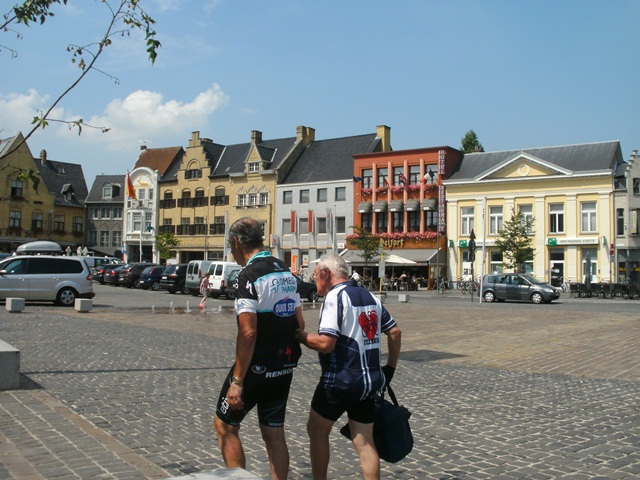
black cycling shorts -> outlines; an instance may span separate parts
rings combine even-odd
[[[374,394],[363,400],[348,400],[324,388],[321,381],[316,388],[311,404],[311,408],[321,416],[329,420],[336,422],[345,411],[349,419],[364,424],[373,423],[375,418],[375,409]]]
[[[238,426],[249,412],[257,405],[257,411],[260,424],[271,427],[282,427],[285,421],[286,407],[293,375],[293,367],[273,372],[265,371],[261,373],[260,368],[253,368],[259,373],[255,372],[250,368],[243,381],[243,388],[242,399],[245,407],[241,410],[232,410],[225,399],[230,386],[233,369],[232,367],[222,387],[217,404],[216,415],[224,422],[233,426]]]

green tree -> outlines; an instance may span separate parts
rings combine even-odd
[[[155,244],[158,251],[160,255],[161,260],[167,261],[166,260],[172,257],[172,250],[179,245],[179,241],[173,233],[164,232],[156,236]]]
[[[524,264],[534,259],[534,250],[532,244],[534,234],[533,230],[534,222],[534,218],[525,217],[522,212],[516,211],[515,207],[512,207],[510,220],[504,222],[503,229],[499,231],[500,238],[496,239],[496,245],[502,254],[503,258],[503,265],[507,268],[514,269],[517,271],[525,271]]]
[[[119,80],[98,69],[96,64],[106,48],[111,45],[115,36],[129,36],[131,31],[135,29],[143,31],[150,61],[154,63],[157,56],[157,50],[161,45],[153,28],[155,21],[140,5],[141,0],[102,0],[101,2],[106,8],[106,24],[98,39],[93,42],[81,45],[72,44],[65,47],[71,56],[71,62],[79,67],[79,73],[46,109],[33,117],[32,126],[23,139],[12,148],[0,155],[1,159],[11,154],[31,137],[37,130],[45,128],[51,122],[66,123],[71,128],[77,128],[80,135],[83,127],[96,128],[106,132],[108,128],[86,124],[82,118],[72,121],[50,118],[51,112],[84,78],[91,71],[102,73],[118,84]],[[50,9],[55,5],[66,5],[68,0],[26,0],[10,8],[0,21],[0,31],[15,34],[18,41],[23,36],[19,29],[29,27],[33,24],[41,24],[55,15]],[[14,59],[18,54],[17,50],[0,44],[0,52],[7,50]]]
[[[484,149],[478,138],[476,133],[472,130],[469,130],[461,140],[461,148],[464,153],[484,152]]]
[[[360,256],[365,261],[365,270],[367,269],[370,261],[377,255],[380,242],[379,239],[365,229],[359,226],[352,226],[351,228],[355,231],[354,235],[349,237],[349,243],[361,251]]]

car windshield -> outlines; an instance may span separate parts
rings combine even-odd
[[[168,266],[164,272],[165,274],[169,275],[175,273],[175,272],[177,269],[178,268],[174,265],[170,266]]]
[[[522,274],[521,277],[525,279],[532,284],[542,284],[546,282],[541,281],[529,274]]]
[[[153,268],[154,267],[148,267],[143,270],[142,274],[150,274],[152,272]]]

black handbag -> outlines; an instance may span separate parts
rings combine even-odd
[[[396,463],[403,459],[412,451],[413,445],[413,438],[409,422],[411,414],[407,408],[399,404],[395,395],[390,386],[386,386],[392,402],[390,402],[384,398],[384,393],[376,394],[375,401],[375,416],[373,432],[374,442],[377,451],[380,458],[390,463]],[[349,425],[348,423],[342,427],[340,431],[342,435],[351,440]]]

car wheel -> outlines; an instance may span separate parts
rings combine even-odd
[[[483,296],[485,301],[486,302],[491,303],[489,302],[493,302],[496,300],[494,292],[493,292],[489,290],[487,291],[485,291]]]
[[[180,290],[183,295],[187,295],[191,293],[190,290],[191,289],[185,288],[187,287],[183,284],[180,288]]]
[[[531,294],[531,301],[536,304],[544,303],[543,302],[544,300],[542,294],[538,292],[535,292]]]
[[[99,282],[102,286],[103,285],[105,284],[105,281],[102,279],[100,279]]]
[[[307,299],[311,302],[315,302],[318,301],[319,296],[318,298],[317,290],[313,289],[308,293]]]
[[[157,291],[160,289],[160,283],[158,281],[154,281],[151,286],[152,290]]]
[[[174,289],[168,289],[168,293],[173,294],[177,293],[176,292],[176,290]]]
[[[78,293],[73,289],[69,287],[65,287],[59,291],[57,296],[56,303],[62,306],[74,306],[76,297]]]
[[[192,296],[199,296],[200,294],[198,290],[190,289],[190,292]]]

